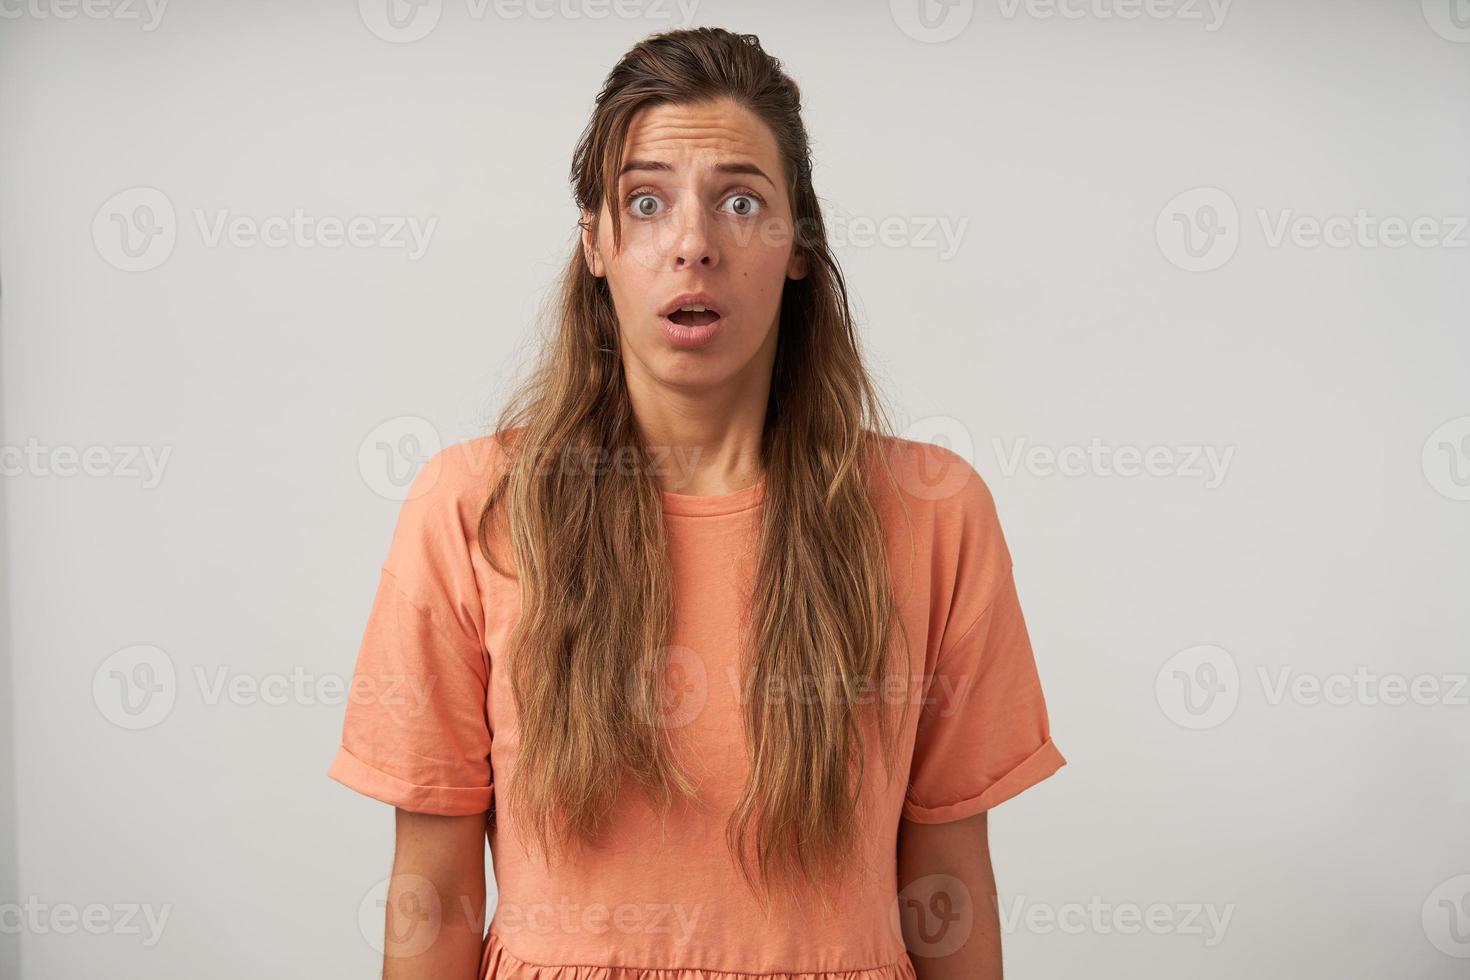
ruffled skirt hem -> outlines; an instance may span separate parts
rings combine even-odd
[[[570,964],[560,965],[530,963],[517,957],[506,948],[497,934],[492,930],[485,936],[479,980],[917,980],[913,964],[907,954],[902,954],[898,961],[882,966],[861,969],[811,972],[745,972],[682,967],[672,968]]]

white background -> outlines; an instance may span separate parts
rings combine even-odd
[[[1458,686],[1470,668],[1470,230],[1470,3],[1326,0],[1153,1],[961,2],[920,21],[911,3],[706,2],[692,21],[756,33],[803,86],[819,191],[850,283],[870,361],[906,434],[962,450],[992,486],[1006,531],[1065,769],[993,813],[990,831],[1005,912],[1008,977],[1464,977],[1470,958],[1470,691]],[[521,7],[445,0],[392,28],[379,1],[171,2],[164,9],[0,0],[0,219],[7,671],[0,879],[0,977],[375,977],[392,812],[326,779],[343,712],[329,685],[349,677],[402,489],[422,451],[480,434],[526,354],[534,316],[575,240],[569,157],[606,71],[637,37],[686,23],[672,2]],[[208,236],[220,217],[252,227],[299,209],[312,219],[435,222],[422,255],[389,244],[268,246]],[[141,718],[120,703],[119,676],[159,687]],[[162,230],[128,256],[117,220]],[[1120,475],[1129,451],[1154,448],[1153,472]],[[1393,223],[1418,220],[1420,241],[1393,246]],[[303,678],[273,705],[251,690]],[[95,902],[96,930],[67,924]],[[1398,682],[1429,695],[1392,705]],[[1313,223],[1347,237],[1313,244]],[[90,475],[67,459],[92,450]]]

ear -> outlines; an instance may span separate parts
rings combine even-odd
[[[807,276],[809,272],[808,256],[803,249],[794,249],[788,262],[787,273],[787,278],[794,279],[801,279]]]
[[[596,245],[596,226],[591,214],[584,210],[579,224],[582,226],[581,241],[585,261],[591,274],[596,277],[604,277],[606,272],[603,262]]]

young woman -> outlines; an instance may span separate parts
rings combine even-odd
[[[397,836],[386,918],[385,978],[530,980],[922,980],[1000,978],[1000,940],[985,813],[1060,768],[996,510],[982,478],[954,452],[892,436],[861,360],[841,272],[826,242],[796,85],[752,36],[705,28],[645,38],[612,69],[574,156],[572,174],[583,232],[565,275],[558,316],[537,373],[506,409],[493,433],[443,449],[420,472],[400,513],[367,627],[332,777],[397,809]],[[499,896],[486,934],[483,855],[488,834]]]

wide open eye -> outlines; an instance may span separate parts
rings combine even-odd
[[[727,203],[736,202],[730,212],[741,217],[751,217],[759,213],[764,206],[764,202],[756,194],[745,192],[737,192],[726,199]]]
[[[656,195],[646,192],[640,192],[634,191],[627,199],[626,205],[635,217],[644,218],[650,218],[656,216],[659,212],[659,200]]]

